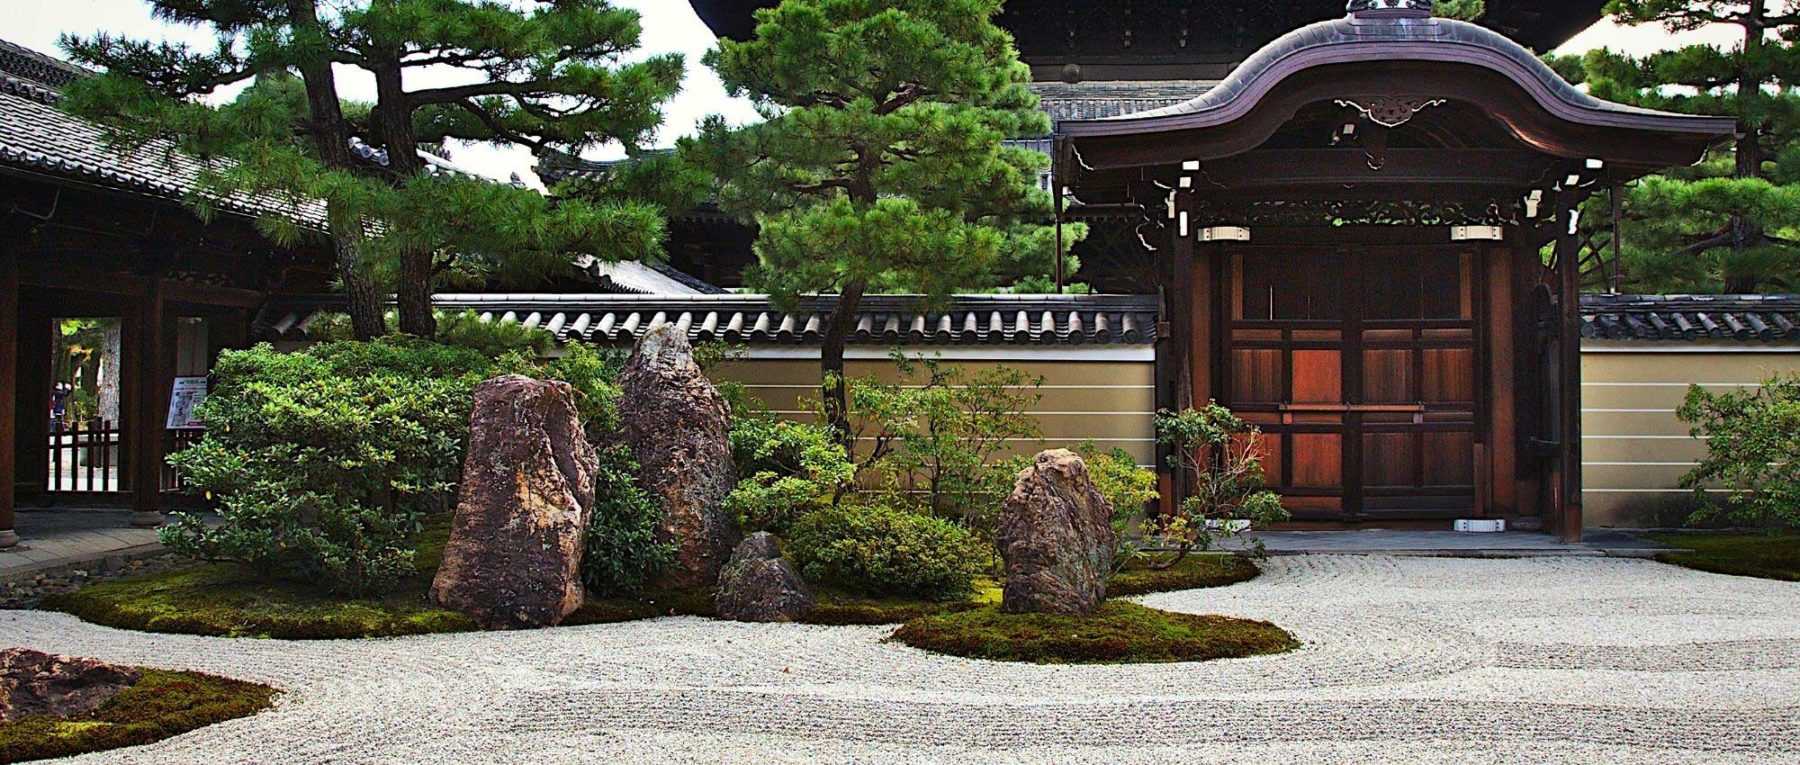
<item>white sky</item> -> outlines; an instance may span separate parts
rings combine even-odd
[[[755,113],[746,102],[728,98],[716,76],[700,62],[702,55],[717,41],[684,0],[614,0],[617,5],[638,9],[644,20],[644,53],[681,52],[687,56],[687,73],[682,92],[667,108],[665,123],[656,143],[666,145],[690,131],[707,114],[722,113],[735,123],[755,119]],[[200,29],[164,24],[151,18],[145,0],[0,0],[6,20],[0,23],[0,38],[61,57],[56,41],[62,32],[86,35],[102,30],[134,38],[186,41],[201,47],[210,44],[210,36]],[[1639,54],[1690,42],[1732,42],[1735,28],[1708,29],[1673,37],[1657,25],[1625,29],[1604,20],[1569,41],[1558,52],[1577,52],[1603,46]],[[516,171],[528,181],[536,180],[530,169],[533,159],[526,150],[478,146],[453,147],[454,161],[467,169],[504,180]],[[347,98],[373,100],[373,84],[354,70],[341,70],[340,85]],[[460,72],[431,73],[412,81],[423,87],[457,80]],[[594,159],[620,156],[620,147],[608,146],[589,154]]]

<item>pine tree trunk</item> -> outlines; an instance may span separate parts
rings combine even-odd
[[[343,115],[329,59],[322,57],[312,61],[301,61],[296,65],[306,89],[313,143],[318,154],[327,167],[353,171],[358,167],[349,147],[349,126]],[[357,339],[368,340],[385,333],[379,293],[362,267],[360,243],[364,233],[360,221],[342,221],[328,209],[338,275],[345,288],[353,331]],[[317,11],[317,0],[288,0],[289,23],[297,30],[323,34]]]
[[[822,399],[827,425],[831,427],[847,455],[854,456],[854,435],[850,425],[844,359],[848,338],[854,328],[860,302],[867,288],[866,281],[856,280],[844,287],[828,320],[827,329],[821,344]]]
[[[1736,142],[1734,176],[1738,178],[1756,178],[1762,176],[1761,126],[1751,121],[1750,115],[1757,113],[1752,100],[1761,96],[1761,82],[1753,68],[1764,46],[1764,22],[1767,7],[1760,0],[1749,4],[1749,10],[1744,22],[1745,36],[1743,48],[1738,57],[1738,92],[1741,135]],[[1733,254],[1738,255],[1759,242],[1763,232],[1758,222],[1739,214],[1730,220]],[[1738,291],[1728,283],[1726,291]]]
[[[388,166],[394,185],[401,185],[426,172],[426,166],[420,155],[412,119],[412,107],[404,87],[399,51],[391,51],[373,67],[378,99],[370,115],[373,134],[387,152]],[[430,297],[433,278],[433,254],[429,251],[407,251],[400,254],[399,282],[395,288],[400,331],[424,338],[433,338],[437,329]]]
[[[401,276],[396,295],[400,332],[424,338],[435,337],[436,325],[431,299],[431,258],[429,253],[409,253],[403,255]]]
[[[362,270],[358,239],[345,236],[336,238],[337,265],[339,279],[342,283],[346,294],[353,335],[358,340],[369,340],[386,334],[387,330],[383,314],[381,297],[374,283]]]

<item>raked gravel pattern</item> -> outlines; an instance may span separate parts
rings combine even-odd
[[[1141,600],[1160,609],[1269,619],[1290,629],[1306,645],[1286,655],[1193,664],[1043,667],[948,658],[884,642],[892,627],[749,625],[683,617],[614,625],[377,640],[296,642],[153,635],[109,629],[43,612],[0,612],[0,643],[150,666],[198,670],[268,683],[286,691],[273,710],[147,746],[75,759],[89,763],[885,762],[1477,762],[1800,762],[1800,585],[1691,571],[1648,561],[1599,558],[1472,559],[1298,556],[1268,560],[1262,578],[1227,588],[1159,594]]]

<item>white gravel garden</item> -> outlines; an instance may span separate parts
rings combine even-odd
[[[1183,664],[1042,666],[941,657],[885,641],[892,628],[739,623],[684,617],[548,630],[333,641],[248,640],[123,632],[48,612],[0,612],[0,643],[141,666],[203,671],[265,683],[283,690],[272,710],[146,746],[75,758],[91,763],[416,762],[701,762],[904,761],[1041,762],[1492,761],[1800,762],[1800,600],[1792,583],[1712,575],[1645,561],[1595,558],[1493,560],[1306,556],[1271,559],[1259,579],[1229,587],[1148,595],[1141,602],[1161,609],[1272,620],[1288,628],[1304,646],[1277,656]]]

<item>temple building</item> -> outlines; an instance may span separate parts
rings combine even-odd
[[[1017,366],[1045,381],[1034,413],[1044,438],[1010,445],[1015,454],[1090,441],[1160,469],[1165,503],[1186,490],[1155,441],[1154,413],[1217,400],[1260,426],[1266,474],[1302,528],[1447,527],[1453,519],[1496,519],[1577,539],[1584,526],[1676,526],[1693,495],[1677,482],[1704,448],[1672,414],[1689,384],[1734,388],[1800,364],[1800,297],[1580,295],[1575,219],[1582,199],[1665,168],[1690,164],[1734,133],[1732,119],[1665,114],[1596,100],[1558,77],[1536,57],[1598,20],[1603,1],[1491,0],[1475,22],[1435,17],[1430,0],[1227,4],[1218,2],[1011,0],[1000,21],[1014,33],[1055,132],[1021,142],[1053,160],[1041,182],[1059,198],[1059,220],[1086,222],[1091,234],[1070,251],[1095,294],[964,295],[941,307],[890,294],[864,301],[848,353],[850,374],[893,377],[892,348],[961,364]],[[13,542],[14,506],[128,505],[146,525],[180,499],[162,456],[195,431],[174,427],[170,404],[183,379],[203,378],[218,350],[257,341],[303,344],[315,318],[334,309],[328,251],[277,247],[258,234],[252,219],[271,210],[305,220],[318,212],[257,199],[230,199],[209,223],[184,208],[194,171],[106,146],[102,131],[56,110],[59,88],[84,71],[3,43],[0,47],[0,546]],[[718,368],[779,413],[804,418],[819,381],[818,344],[831,295],[812,297],[790,312],[740,290],[755,230],[705,206],[672,213],[666,265],[586,263],[537,293],[483,292],[437,296],[439,306],[544,328],[564,343],[627,344],[651,326],[674,322],[695,340],[743,344],[748,351]],[[61,321],[107,319],[119,326],[117,421],[70,428],[61,414],[50,349]],[[775,0],[693,0],[697,13],[722,37],[750,35],[753,10]],[[611,165],[563,158],[539,164],[544,180],[610,172]]]

